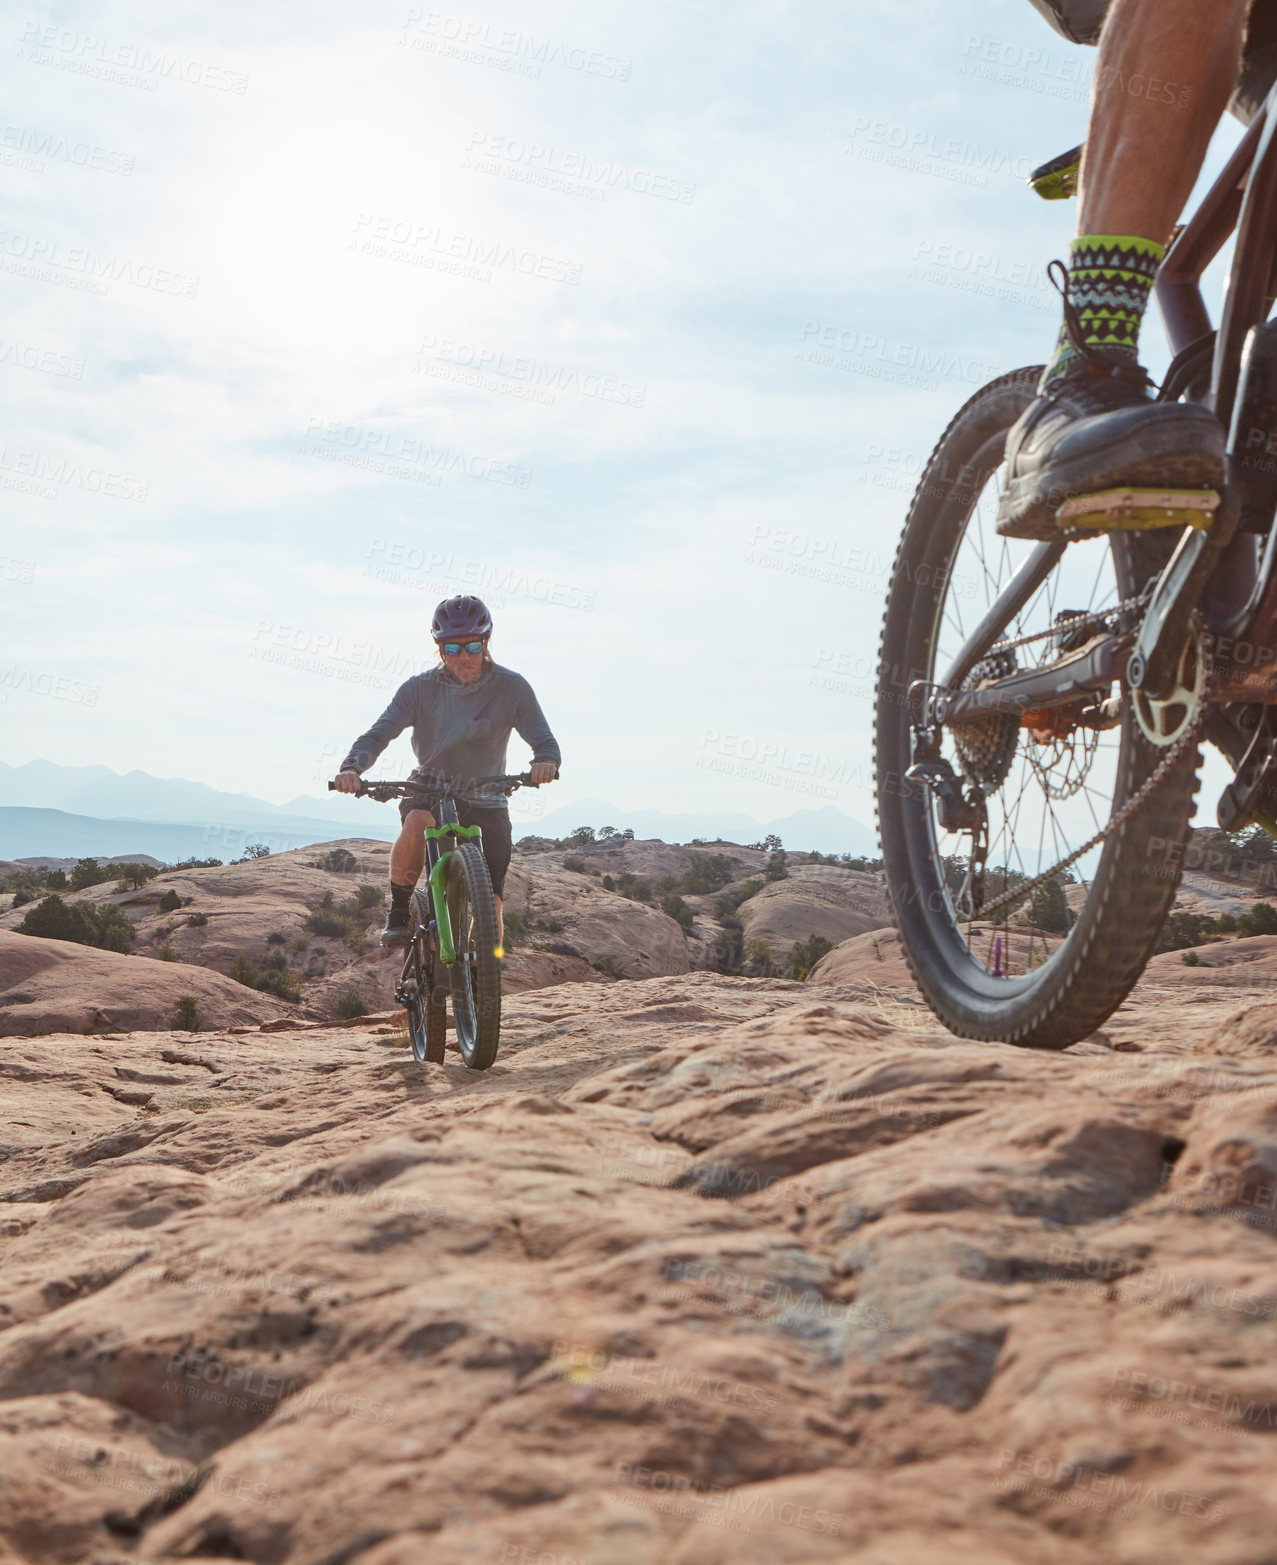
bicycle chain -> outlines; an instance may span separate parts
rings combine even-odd
[[[999,642],[990,647],[987,656],[1015,649],[1042,640],[1061,636],[1087,623],[1101,624],[1110,619],[1127,611],[1141,608],[1146,602],[1152,591],[1147,587],[1140,595],[1126,599],[1101,612],[1086,613],[1058,621],[1047,630]]]
[[[1023,900],[1109,837],[1131,817],[1152,793],[1190,745],[1196,742],[1197,734],[1205,720],[1212,691],[1214,673],[1212,660],[1213,638],[1203,635],[1202,653],[1206,666],[1206,677],[1197,711],[1188,727],[1141,786],[1101,830],[1068,856],[1027,882],[1018,885],[973,913],[970,922],[985,920],[1003,908]]]

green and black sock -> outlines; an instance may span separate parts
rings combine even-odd
[[[1083,342],[1088,346],[1129,354],[1133,361],[1137,360],[1139,328],[1166,246],[1135,236],[1084,235],[1071,242],[1068,270],[1069,300],[1080,319]],[[1054,356],[1043,374],[1042,387],[1063,373],[1078,352],[1066,328],[1062,328]]]

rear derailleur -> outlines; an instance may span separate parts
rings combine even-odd
[[[972,841],[965,878],[957,898],[960,913],[970,918],[978,915],[984,899],[985,864],[988,850],[988,820],[984,793],[976,783],[969,783],[964,791],[962,782],[941,752],[940,728],[917,727],[915,731],[914,759],[904,778],[906,783],[928,788],[936,801],[936,818],[942,830],[952,834],[971,833]]]

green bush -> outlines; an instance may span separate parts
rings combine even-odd
[[[321,861],[322,867],[330,872],[343,874],[353,872],[357,867],[357,861],[355,855],[345,848],[336,848],[327,853]]]
[[[36,894],[32,891],[26,889],[20,888],[14,895],[11,906],[15,908],[26,905],[34,900]]]
[[[202,913],[198,912],[188,915],[187,924],[192,927],[205,927],[208,923],[208,916]]]
[[[358,885],[356,896],[356,902],[359,909],[379,908],[384,905],[385,893],[382,887],[367,883]]]
[[[67,904],[57,894],[45,898],[26,914],[18,929],[22,933],[126,953],[132,948],[134,930],[131,922],[119,907],[109,904],[98,908],[84,901]]]
[[[769,882],[774,882],[789,877],[787,854],[783,848],[777,847],[770,855],[764,874],[765,879]]]
[[[504,944],[511,949],[525,937],[527,929],[526,921],[524,915],[520,910],[512,908],[504,908],[503,913]]]
[[[1216,927],[1220,933],[1235,933],[1237,929],[1237,916],[1226,913],[1219,916],[1216,920]]]
[[[1182,953],[1181,960],[1184,965],[1191,966],[1195,966],[1200,965],[1200,958],[1196,950],[1188,949]]]
[[[720,923],[724,923],[735,914],[738,908],[762,889],[763,882],[755,877],[741,883],[738,887],[718,898],[715,904],[715,916]]]
[[[765,974],[769,971],[771,955],[770,943],[764,938],[754,938],[747,941],[745,947],[745,957],[747,965],[756,972]]]
[[[267,937],[267,943],[271,945],[282,945],[286,944],[288,938],[286,932],[282,930],[272,930]]]
[[[257,988],[259,976],[256,964],[251,957],[241,953],[234,958],[230,966],[229,975],[234,981],[251,988]]]
[[[134,862],[120,863],[113,866],[113,872],[117,877],[117,883],[121,889],[139,889],[159,873],[158,867]]]
[[[682,897],[676,894],[672,894],[662,898],[661,907],[662,911],[677,922],[686,931],[690,931],[694,922],[694,915]]]
[[[729,857],[721,853],[697,853],[692,855],[691,864],[679,882],[679,890],[686,895],[708,894],[719,890],[735,878],[735,869]]]
[[[291,1003],[299,1003],[301,998],[300,982],[297,975],[286,969],[270,971],[261,975],[256,986],[261,991],[270,993]]]
[[[181,958],[170,942],[165,941],[157,954],[159,960],[170,962],[180,962]]]
[[[585,873],[586,868],[584,860],[578,856],[572,855],[566,855],[563,860],[563,868],[568,871],[576,873]]]
[[[357,987],[350,986],[340,993],[336,1001],[336,1014],[343,1019],[352,1019],[367,1014],[367,1007],[362,995]]]
[[[603,889],[610,891],[616,891],[616,883],[612,876],[605,874],[602,878],[601,882]]]
[[[812,968],[826,953],[833,949],[833,943],[824,937],[814,933],[805,941],[795,943],[791,951],[790,977],[801,981],[806,979]]]
[[[620,874],[616,879],[614,888],[618,894],[628,899],[643,902],[651,902],[653,895],[653,887],[651,881],[645,877],[627,871]],[[606,886],[609,877],[605,877],[604,884]]]
[[[196,997],[189,995],[184,995],[177,998],[174,1008],[175,1027],[180,1030],[189,1031],[199,1031],[199,1024],[198,1007]]]
[[[1273,934],[1277,934],[1277,909],[1267,902],[1256,902],[1250,912],[1239,917],[1237,921],[1237,934],[1246,937]]]
[[[174,889],[169,889],[159,899],[156,909],[157,913],[168,913],[178,910],[182,905],[181,895]]]
[[[1034,927],[1047,933],[1067,933],[1072,920],[1061,882],[1053,877],[1033,893],[1030,905],[1030,920]]]
[[[215,858],[200,859],[193,856],[171,864],[170,869],[190,869],[210,867],[222,867],[223,860]]]

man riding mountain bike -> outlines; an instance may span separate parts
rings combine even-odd
[[[558,775],[561,753],[528,680],[493,661],[487,649],[493,622],[484,602],[472,595],[457,595],[437,605],[431,627],[439,665],[404,682],[379,720],[354,742],[332,786],[339,792],[356,793],[364,773],[392,740],[411,725],[413,748],[419,763],[409,780],[420,785],[420,794],[400,802],[402,829],[390,853],[391,904],[380,942],[385,947],[406,947],[410,941],[410,898],[425,864],[425,828],[437,825],[437,801],[446,790],[457,800],[460,824],[481,826],[483,854],[489,870],[500,929],[504,881],[511,854],[511,829],[506,798],[487,795],[472,780],[504,773],[509,735],[515,731],[533,749],[530,777],[537,784],[553,781]]]
[[[1064,301],[1064,325],[1034,401],[1007,435],[1007,479],[999,508],[997,531],[1005,536],[1043,539],[1056,536],[1055,511],[1064,499],[1120,487],[1214,489],[1224,482],[1225,431],[1212,412],[1197,402],[1152,402],[1148,378],[1138,361],[1138,333],[1148,297],[1173,229],[1199,175],[1212,134],[1228,102],[1240,119],[1249,120],[1262,104],[1277,69],[1277,2],[1271,0],[1179,0],[1031,0],[1059,32],[1076,42],[1099,44],[1092,112],[1081,170],[1079,226],[1067,267],[1052,263]]]

